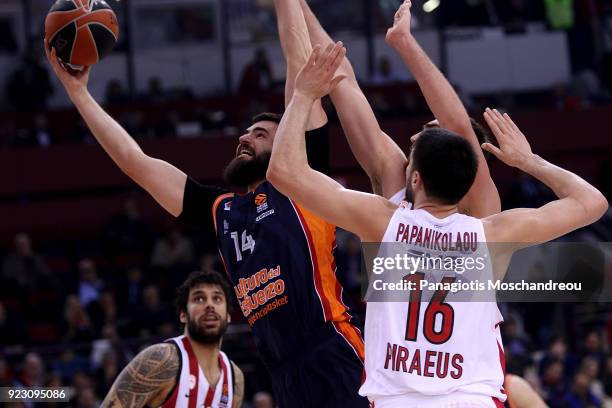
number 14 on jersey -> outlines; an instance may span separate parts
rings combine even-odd
[[[244,230],[241,235],[241,239],[239,241],[238,232],[233,230],[230,234],[233,241],[236,254],[236,260],[237,262],[241,261],[243,257],[242,253],[248,251],[251,253],[254,251],[255,244],[255,240],[253,239],[251,235],[246,233],[246,230]]]

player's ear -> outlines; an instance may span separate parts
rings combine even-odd
[[[410,183],[414,190],[421,182],[420,173],[417,171],[413,171],[411,175],[410,182]]]
[[[231,322],[231,316],[229,312],[227,314],[227,323],[230,324]]]
[[[187,322],[187,316],[186,312],[182,311],[181,310],[179,317],[180,321],[182,324],[186,324]]]

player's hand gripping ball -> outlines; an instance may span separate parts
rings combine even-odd
[[[73,69],[77,69],[94,64],[110,53],[117,40],[119,35],[119,28],[116,16],[110,6],[103,0],[57,0],[51,8],[46,17],[45,24],[45,36],[50,47],[54,47],[60,60]]]

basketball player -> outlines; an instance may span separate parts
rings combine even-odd
[[[487,109],[485,116],[501,147],[485,143],[482,147],[506,164],[522,170],[551,188],[559,199],[537,209],[514,209],[490,216],[482,220],[458,213],[458,204],[469,190],[477,172],[478,160],[469,142],[446,129],[426,129],[413,145],[406,174],[406,195],[413,205],[396,205],[382,197],[346,189],[327,176],[315,171],[308,165],[303,135],[313,101],[327,94],[343,77],[334,75],[346,52],[339,42],[323,50],[317,46],[296,79],[295,92],[279,126],[267,174],[268,179],[282,192],[322,218],[358,235],[363,242],[405,242],[425,253],[439,246],[445,254],[456,255],[447,244],[456,236],[471,237],[474,242],[506,243],[501,248],[490,246],[486,249],[485,270],[507,270],[513,252],[521,248],[551,240],[596,221],[608,208],[607,200],[598,190],[576,175],[551,164],[533,153],[525,137],[507,115]],[[365,333],[366,351],[366,381],[359,391],[379,408],[422,407],[500,407],[506,398],[504,393],[503,350],[500,342],[498,309],[494,302],[443,302],[448,291],[442,291],[429,303],[435,308],[421,307],[423,302],[368,302]],[[454,282],[458,274],[452,269],[442,282]]]
[[[416,80],[430,108],[436,119],[426,124],[423,128],[443,127],[465,137],[476,150],[479,164],[475,182],[466,196],[459,204],[460,212],[480,218],[497,213],[501,210],[499,194],[492,179],[484,156],[479,145],[488,141],[485,129],[469,117],[459,98],[448,81],[431,61],[412,35],[410,27],[410,1],[405,1],[395,15],[394,25],[387,33],[386,40],[399,54]],[[405,198],[405,170],[408,163],[406,156],[390,137],[381,130],[373,111],[358,84],[349,60],[345,58],[339,68],[338,75],[347,76],[329,94],[336,109],[348,141],[355,156],[370,178],[374,192],[385,197],[398,204]],[[330,44],[332,40],[319,23],[307,4],[305,0],[299,0],[306,22],[312,44]],[[290,0],[286,3],[295,4],[298,0]],[[419,136],[415,135],[412,140]]]
[[[177,290],[176,304],[184,331],[183,335],[147,348],[137,355],[122,371],[118,376],[101,406],[105,408],[136,408],[147,407],[180,408],[198,407],[213,408],[236,408],[241,407],[244,393],[244,377],[242,372],[220,349],[222,338],[230,321],[230,288],[223,276],[217,272],[193,272]]]
[[[342,289],[335,275],[335,227],[303,209],[300,205],[281,194],[264,179],[280,115],[268,114],[258,115],[239,141],[234,157],[225,170],[225,179],[249,192],[244,195],[235,195],[217,187],[203,186],[169,163],[148,156],[117,122],[110,117],[89,94],[87,87],[89,68],[73,75],[64,70],[56,58],[56,50],[47,48],[48,60],[94,136],[120,169],[154,197],[159,204],[171,214],[216,236],[223,262],[234,286],[242,312],[252,329],[259,353],[271,375],[275,398],[281,407],[367,407],[368,401],[357,393],[362,382],[364,350],[362,338],[342,300]],[[308,47],[300,54],[288,51],[287,59],[303,56],[302,65],[309,55],[310,47],[303,13],[285,13],[282,2],[278,2],[280,37],[290,32],[283,49],[293,50],[297,47]],[[311,117],[313,127],[320,126],[326,119],[317,118],[316,107]],[[295,27],[301,27],[301,35],[296,35]],[[296,67],[295,62],[288,61],[288,67]],[[300,45],[291,45],[290,41],[301,41]]]

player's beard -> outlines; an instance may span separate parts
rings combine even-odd
[[[208,330],[198,323],[198,321],[190,316],[188,316],[187,331],[189,335],[190,339],[198,343],[208,345],[213,344],[217,344],[226,332],[228,324],[227,319],[221,318],[219,326],[217,330]]]
[[[236,157],[225,167],[223,175],[224,179],[231,184],[238,187],[247,187],[252,184],[265,179],[271,156],[271,151],[266,151],[254,156],[250,159],[245,159],[241,157]]]
[[[406,191],[404,200],[409,203],[414,204],[414,193],[413,191],[410,183],[407,183],[406,187]]]

